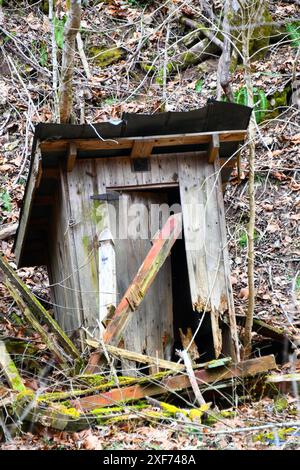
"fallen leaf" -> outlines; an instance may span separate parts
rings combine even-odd
[[[249,296],[249,288],[247,287],[245,287],[241,289],[239,293],[238,297],[243,300],[247,300]]]

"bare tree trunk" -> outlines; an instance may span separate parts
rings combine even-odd
[[[222,88],[229,102],[233,102],[234,100],[233,94],[230,83],[230,72],[231,50],[230,23],[229,25],[228,16],[231,11],[231,0],[226,0],[224,7],[223,32],[224,39],[223,42],[223,51],[219,61],[218,68],[218,80],[219,82],[218,97],[216,98],[221,99],[221,90]]]
[[[81,12],[81,0],[71,0],[69,12],[67,21],[65,25],[64,34],[64,40],[62,61],[62,65],[60,89],[60,122],[65,123],[70,121],[73,100],[72,93],[72,86],[74,67],[75,46],[76,36],[80,26]]]
[[[57,54],[57,46],[55,38],[55,32],[54,19],[55,15],[54,8],[54,4],[53,0],[49,0],[49,19],[51,26],[51,33],[52,55],[52,78],[53,82],[54,102],[54,120],[58,121],[59,111],[58,89],[59,77],[58,65]]]

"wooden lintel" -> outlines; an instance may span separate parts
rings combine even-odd
[[[77,156],[77,148],[75,143],[74,142],[70,142],[68,146],[67,161],[66,165],[67,169],[67,172],[71,172],[73,169],[75,165]]]
[[[220,139],[218,134],[216,133],[214,133],[211,137],[210,144],[209,142],[208,157],[208,161],[209,163],[213,163],[216,159],[219,154],[220,144]]]
[[[94,408],[111,406],[117,403],[142,399],[146,397],[164,394],[190,388],[191,387],[189,377],[185,374],[177,373],[176,375],[168,376],[160,381],[150,376],[147,382],[139,383],[125,387],[118,387],[96,395],[84,397],[71,402],[73,406],[86,411]],[[207,389],[211,383],[214,389],[217,382],[223,382],[231,379],[253,377],[257,375],[277,368],[274,356],[270,355],[245,361],[231,366],[226,366],[215,369],[207,369],[195,370],[195,377],[200,389]]]
[[[123,332],[130,319],[133,312],[138,307],[170,252],[171,249],[182,230],[182,216],[180,212],[169,217],[162,229],[154,241],[152,246],[145,259],[138,271],[134,279],[121,300],[115,311],[111,321],[103,336],[104,342],[117,345],[121,338]]]
[[[230,130],[228,131],[197,133],[167,135],[140,137],[131,137],[108,139],[104,140],[96,139],[63,139],[41,142],[40,146],[42,153],[63,151],[67,151],[69,143],[75,143],[77,150],[87,150],[126,149],[131,149],[135,142],[153,142],[153,147],[161,147],[179,145],[208,144],[211,140],[213,134],[218,135],[220,142],[243,142],[247,134],[247,130]]]
[[[135,140],[133,144],[130,157],[133,158],[146,158],[150,156],[154,145],[154,141],[150,140],[141,141],[139,140]]]

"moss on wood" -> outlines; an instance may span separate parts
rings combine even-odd
[[[104,68],[112,64],[117,62],[123,58],[125,54],[124,49],[117,47],[97,46],[93,46],[89,48],[89,54],[94,63],[101,68]]]

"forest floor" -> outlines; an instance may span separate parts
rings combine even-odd
[[[163,65],[165,47],[170,43],[187,33],[175,18],[169,21],[169,39],[162,26],[168,14],[163,8],[151,5],[142,9],[137,6],[138,2],[112,1],[85,8],[82,20],[82,32],[92,77],[88,81],[77,56],[75,113],[77,117],[83,114],[86,122],[98,122],[112,118],[120,118],[123,112],[185,111],[203,106],[216,95],[218,58],[214,57],[169,77],[165,86],[157,83],[154,76],[141,70],[141,63],[151,63],[152,57],[157,57],[156,67]],[[271,325],[281,327],[300,339],[300,158],[300,113],[295,107],[284,106],[276,117],[264,120],[257,128],[255,178],[256,217],[255,266],[256,303],[255,315]],[[38,6],[3,7],[0,23],[1,32],[0,67],[0,184],[1,224],[9,224],[18,221],[29,166],[30,152],[34,125],[39,122],[50,122],[54,120],[51,68],[51,32],[48,18]],[[255,449],[300,449],[299,426],[290,428],[283,424],[299,419],[300,402],[297,397],[287,394],[271,398],[263,397],[258,401],[241,401],[237,406],[232,396],[233,417],[221,420],[202,433],[192,428],[178,432],[176,420],[165,423],[146,423],[141,420],[97,427],[76,433],[58,432],[40,426],[24,429],[11,441],[0,443],[0,449]],[[225,203],[233,289],[237,313],[245,314],[249,292],[247,286],[247,249],[246,226],[248,219],[248,175],[247,148],[242,151],[242,172],[239,180],[235,170],[225,192]],[[289,41],[271,43],[265,58],[252,61],[251,69],[254,86],[270,94],[283,89],[290,80],[295,69],[296,48]],[[19,314],[6,290],[0,286],[0,335],[21,338],[27,335],[26,329],[18,320]],[[45,268],[22,268],[17,272],[34,292],[49,302],[48,280]],[[272,3],[271,13],[274,21],[282,22],[300,17],[300,8],[293,4],[276,1]],[[92,45],[97,51],[112,46],[123,50],[119,60],[101,68],[92,57]],[[14,267],[13,238],[0,241],[0,249]],[[254,332],[255,355],[272,352],[272,347]],[[243,69],[238,67],[232,77],[232,88],[237,91],[244,84]],[[36,391],[38,379],[24,369],[28,387]],[[279,366],[288,373],[295,364],[291,358],[285,358],[285,363]],[[186,15],[194,13],[184,5],[181,10]],[[255,427],[270,424],[275,427],[261,429]],[[238,428],[247,428],[242,432],[229,432]],[[31,334],[33,340],[38,340],[38,336]],[[147,37],[146,48],[143,41]]]

